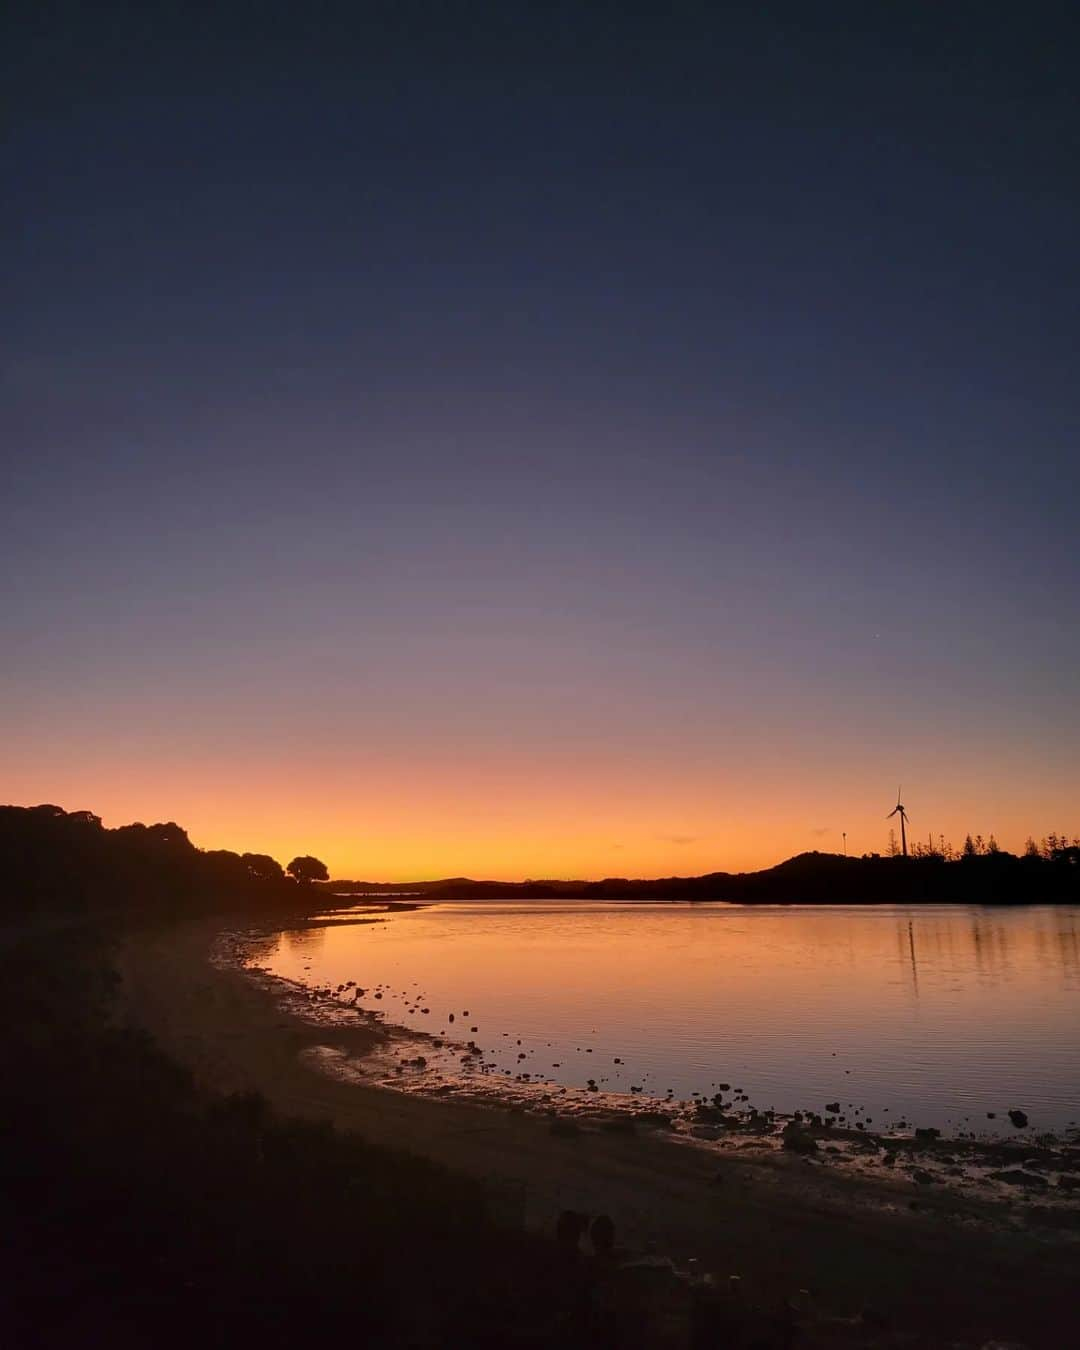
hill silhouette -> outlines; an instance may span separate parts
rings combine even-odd
[[[428,899],[655,899],[692,902],[717,901],[744,903],[946,903],[950,902],[1007,903],[1080,901],[1080,846],[1063,844],[1046,855],[1020,857],[999,850],[948,860],[939,855],[904,859],[872,855],[856,858],[820,852],[806,852],[760,871],[739,873],[715,872],[700,876],[635,879],[613,877],[598,881],[549,879],[514,882],[460,878],[394,884],[333,880],[320,887],[332,894],[416,894]]]

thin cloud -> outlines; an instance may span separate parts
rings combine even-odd
[[[700,836],[676,834],[660,834],[655,837],[660,841],[680,846],[692,844],[698,841]]]

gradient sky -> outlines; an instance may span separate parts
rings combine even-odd
[[[1080,164],[1076,18],[1067,6],[1009,6],[718,6],[225,6],[25,6],[9,21],[6,251],[0,557],[0,798],[98,810],[107,822],[177,818],[201,845],[320,855],[339,876],[650,875],[760,866],[807,848],[883,849],[899,781],[918,837],[980,831],[1018,849],[1028,833],[1080,830],[1078,435]]]

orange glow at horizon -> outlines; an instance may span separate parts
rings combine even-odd
[[[848,853],[886,852],[896,786],[851,763],[847,781],[789,775],[780,790],[768,756],[720,774],[709,764],[632,764],[629,759],[567,763],[555,754],[512,766],[477,757],[460,765],[432,762],[424,770],[392,761],[351,766],[346,756],[292,764],[280,755],[240,758],[190,752],[156,768],[136,759],[103,765],[92,757],[54,762],[40,754],[9,781],[9,800],[25,806],[48,800],[69,810],[92,809],[111,827],[134,821],[176,820],[198,846],[268,853],[284,862],[299,852],[322,857],[334,877],[378,881],[409,881],[461,875],[481,879],[647,877],[755,870],[809,849],[840,853],[845,830]],[[1008,796],[989,790],[986,770],[960,781],[923,786],[910,772],[904,786],[912,844],[944,837],[957,848],[968,831],[995,836],[1001,847],[1020,852],[1028,835],[1076,831],[1077,810],[1062,812],[1071,784],[1047,771],[1036,785]]]

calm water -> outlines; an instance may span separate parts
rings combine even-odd
[[[278,934],[255,959],[278,975],[316,985],[356,981],[367,990],[359,1004],[409,1028],[476,1040],[495,1069],[583,1088],[591,1077],[608,1091],[712,1095],[720,1082],[742,1088],[759,1107],[823,1109],[830,1100],[861,1107],[877,1128],[899,1119],[954,1129],[1010,1129],[1002,1114],[1014,1106],[1027,1111],[1035,1128],[1058,1129],[1080,1119],[1080,908],[993,909],[970,907],[750,907],[710,905],[475,902],[438,905],[369,923]]]

